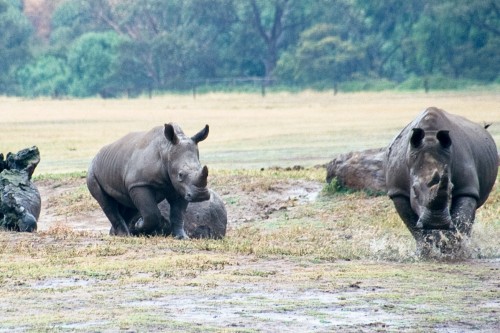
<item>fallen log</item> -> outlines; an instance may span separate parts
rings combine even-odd
[[[384,169],[383,163],[385,152],[385,148],[377,148],[340,154],[335,157],[326,165],[327,173],[326,181],[329,183],[336,178],[337,185],[341,188],[356,190],[364,190],[376,193],[386,193]]]
[[[31,182],[31,178],[34,171],[40,160],[39,148],[35,147],[24,149],[15,154],[9,152],[5,160],[3,154],[0,154],[0,229],[31,232],[36,230],[41,207],[41,200],[39,192],[36,186]]]

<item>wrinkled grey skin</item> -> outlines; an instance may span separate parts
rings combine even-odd
[[[201,238],[220,239],[224,237],[226,233],[227,221],[227,214],[224,203],[218,194],[210,189],[210,199],[202,202],[190,202],[187,207],[184,217],[184,228],[187,234],[191,238]],[[168,236],[171,232],[170,217],[170,206],[165,199],[157,205],[163,217],[162,224],[155,230],[150,233],[152,235],[163,235]],[[140,214],[136,214],[127,223],[130,227],[136,224],[141,218]]]
[[[484,127],[459,116],[451,114],[434,107],[430,107],[421,113],[417,118],[404,128],[388,147],[384,165],[388,195],[392,200],[398,213],[419,245],[434,230],[448,230],[460,236],[469,236],[475,216],[475,212],[486,200],[495,182],[498,172],[498,154],[494,140]]]
[[[170,123],[162,127],[156,127],[149,131],[132,133],[102,148],[93,160],[89,168],[87,179],[87,185],[91,194],[98,202],[113,226],[109,234],[124,236],[139,234],[149,234],[161,225],[163,219],[157,204],[165,198],[171,206],[170,217],[173,236],[180,239],[188,238],[183,227],[183,218],[188,202],[206,201],[211,197],[207,187],[208,168],[200,165],[198,148],[197,144],[208,136],[209,130],[208,125],[191,138],[185,136],[179,125]],[[143,218],[130,228],[126,222],[138,212]]]
[[[211,190],[211,195],[210,200],[202,202],[192,203],[188,205],[185,218],[186,224],[185,229],[189,236],[195,238],[204,238],[219,239],[224,237],[226,233],[227,219],[227,213],[223,202],[219,195]]]

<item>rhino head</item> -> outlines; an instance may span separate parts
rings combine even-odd
[[[425,131],[420,128],[414,128],[411,135],[409,152],[408,165],[410,172],[410,200],[413,211],[419,216],[416,227],[420,229],[449,229],[453,228],[450,212],[451,198],[453,186],[450,177],[450,172],[451,150],[452,142],[448,130],[430,131]]]
[[[208,124],[199,132],[191,138],[186,137],[179,129],[179,132],[173,124],[165,124],[164,131],[164,135],[171,144],[166,157],[165,155],[169,178],[173,186],[180,195],[188,202],[196,202],[210,199],[210,193],[207,187],[208,170],[207,166],[201,167],[199,159],[198,142],[205,140],[209,132]]]

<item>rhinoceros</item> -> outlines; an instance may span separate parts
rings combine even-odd
[[[388,147],[384,163],[388,195],[392,200],[399,215],[419,245],[431,230],[449,230],[459,235],[470,236],[476,210],[485,203],[494,184],[498,173],[498,155],[495,142],[484,126],[472,122],[465,118],[431,106],[425,110],[399,133]]]
[[[100,205],[112,226],[110,234],[124,236],[139,234],[149,234],[162,224],[162,217],[157,204],[165,198],[170,205],[170,222],[172,226],[172,235],[177,238],[188,238],[183,228],[183,218],[188,202],[204,201],[210,199],[210,193],[207,187],[208,168],[200,166],[198,144],[207,138],[209,131],[208,125],[189,139],[177,124],[169,123],[152,129],[147,132],[138,132],[130,133],[118,140],[102,148],[90,164],[87,177],[87,185],[90,192]],[[127,225],[127,221],[138,212],[143,217],[131,228]]]

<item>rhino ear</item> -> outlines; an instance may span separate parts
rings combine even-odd
[[[192,137],[192,140],[196,143],[197,143],[206,139],[209,133],[209,127],[208,125],[204,125],[206,126],[199,132]]]
[[[411,146],[414,148],[418,148],[421,145],[424,138],[425,134],[424,130],[420,128],[413,128],[412,131],[412,135],[410,139]]]
[[[440,143],[443,148],[448,148],[451,146],[452,142],[450,135],[448,130],[441,130],[437,132],[436,137]]]
[[[179,141],[178,137],[172,124],[169,123],[164,125],[164,134],[168,141],[169,141],[174,145],[178,143]]]

